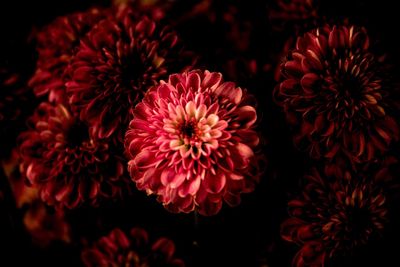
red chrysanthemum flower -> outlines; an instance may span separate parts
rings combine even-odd
[[[19,138],[19,145],[22,161],[22,172],[28,179],[31,184],[39,189],[41,199],[49,204],[73,208],[80,204],[87,202],[94,204],[101,198],[108,197],[113,197],[120,193],[123,179],[125,161],[118,156],[118,151],[106,140],[97,140],[92,134],[88,127],[76,117],[63,105],[54,106],[43,102],[38,108],[31,120],[31,129],[21,134]]]
[[[323,175],[315,169],[306,178],[305,189],[300,197],[289,202],[289,212],[291,217],[282,224],[281,235],[287,241],[296,243],[302,247],[293,260],[293,266],[322,266],[332,257],[345,255],[353,252],[358,247],[365,244],[381,235],[387,221],[388,206],[387,205],[386,194],[378,183],[386,180],[388,172],[387,165],[373,170],[369,168],[360,169],[357,173],[348,171],[338,170],[333,172],[328,167]]]
[[[170,210],[176,212],[190,212],[197,208],[201,215],[214,215],[220,210],[223,198],[229,205],[237,205],[240,200],[240,193],[252,191],[255,183],[259,180],[257,147],[259,139],[254,127],[257,117],[256,111],[249,101],[250,97],[232,82],[224,82],[220,73],[201,72],[197,70],[187,73],[171,75],[167,81],[151,88],[142,101],[135,108],[133,112],[134,118],[130,123],[125,140],[125,146],[130,158],[129,171],[138,188],[159,196],[159,200]]]
[[[166,238],[161,238],[152,244],[149,244],[149,240],[147,232],[145,230],[138,228],[133,228],[128,236],[124,232],[117,228],[112,231],[108,236],[103,237],[95,243],[93,247],[84,249],[82,253],[82,259],[86,267],[97,266],[129,266],[140,267],[144,266],[153,267],[181,267],[185,266],[184,262],[174,257],[175,249],[174,242]]]
[[[299,147],[308,151],[313,158],[334,158],[338,152],[342,152],[356,162],[368,161],[385,152],[391,143],[399,139],[399,127],[394,117],[395,105],[393,101],[395,88],[388,85],[383,73],[384,64],[370,52],[368,36],[364,28],[340,26],[326,26],[306,33],[303,37],[299,37],[295,48],[289,55],[286,61],[281,65],[282,81],[275,89],[276,98],[285,110],[289,123],[296,125],[295,142]]]
[[[36,95],[39,96],[48,95],[49,101],[53,102],[62,103],[66,97],[65,93],[66,69],[72,57],[74,49],[78,46],[81,39],[98,21],[106,17],[106,11],[96,8],[92,8],[85,12],[79,12],[58,18],[53,22],[45,27],[37,33],[34,37],[37,43],[36,49],[38,54],[38,58],[37,62],[36,71],[28,84],[33,88]]]
[[[179,71],[186,67],[185,60],[192,61],[183,50],[176,34],[167,27],[161,28],[153,21],[145,16],[139,18],[131,8],[120,8],[114,19],[103,20],[95,26],[82,41],[71,63],[69,72],[72,80],[66,84],[70,102],[75,107],[79,108],[81,119],[90,123],[98,137],[103,138],[112,136],[119,141],[123,142],[123,135],[130,119],[129,112],[132,106],[139,102],[147,88],[152,85],[159,79],[165,77],[167,73]]]

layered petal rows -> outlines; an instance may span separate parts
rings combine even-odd
[[[156,22],[145,16],[140,16],[131,8],[124,6],[116,10],[116,14],[112,18],[103,20],[96,25],[82,40],[69,67],[70,80],[66,84],[70,104],[79,110],[81,119],[89,123],[93,128],[96,135],[100,138],[107,138],[112,136],[115,141],[123,142],[123,136],[130,119],[130,108],[138,103],[149,86],[154,85],[156,81],[167,76],[167,74],[182,70],[191,64],[194,58],[184,50],[176,34],[168,27],[160,27]]]
[[[51,205],[73,208],[85,202],[95,204],[102,198],[109,198],[116,197],[122,189],[125,160],[118,156],[117,150],[105,140],[99,140],[94,137],[88,126],[71,113],[67,106],[60,105],[54,105],[44,102],[37,109],[30,121],[30,129],[20,135],[19,140],[19,148],[22,159],[21,170],[23,174],[33,186],[38,188],[42,200]]]
[[[390,144],[399,139],[399,127],[395,117],[397,107],[394,103],[397,89],[389,84],[384,77],[385,66],[381,59],[374,55],[369,46],[369,38],[364,28],[341,26],[326,26],[310,31],[298,39],[295,49],[291,52],[281,66],[282,82],[275,88],[275,95],[278,102],[284,109],[288,122],[295,126],[295,143],[302,149],[306,150],[314,158],[326,158],[331,159],[340,153],[346,155],[353,161],[358,162],[369,161],[375,157],[387,151]]]
[[[160,84],[149,89],[142,102],[135,107],[132,120],[125,138],[125,147],[130,158],[129,169],[132,178],[140,190],[145,190],[149,194],[156,194],[161,202],[170,210],[177,212],[189,212],[195,209],[205,215],[215,214],[220,210],[223,199],[232,206],[240,202],[240,193],[252,191],[260,176],[257,149],[259,138],[254,128],[257,117],[256,111],[246,92],[231,82],[224,82],[220,73],[197,70],[169,76],[167,83],[162,80]]]

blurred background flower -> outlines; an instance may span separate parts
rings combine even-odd
[[[384,73],[386,69],[384,63],[370,51],[368,34],[364,28],[341,26],[331,26],[327,25],[307,33],[297,39],[296,48],[290,52],[286,61],[281,64],[282,81],[275,89],[276,99],[286,113],[287,121],[295,127],[295,142],[298,147],[305,150],[314,158],[325,158],[330,159],[342,153],[355,162],[369,161],[386,152],[391,144],[399,139],[399,127],[395,117],[398,111],[397,106],[393,101],[396,97],[397,89],[394,84],[387,80]]]
[[[185,266],[183,261],[175,257],[175,246],[172,240],[165,238],[160,238],[153,243],[150,243],[149,237],[147,232],[140,228],[133,228],[127,235],[121,229],[116,228],[108,235],[101,238],[90,247],[85,248],[82,253],[82,259],[86,267],[87,266],[126,266],[143,267],[147,266],[152,267],[159,267],[163,266],[168,267],[183,267]]]
[[[118,196],[125,185],[124,178],[125,160],[116,155],[112,146],[109,142],[95,138],[89,128],[63,105],[54,105],[44,102],[39,106],[30,120],[31,128],[19,136],[19,149],[21,156],[21,169],[23,176],[27,178],[31,185],[39,189],[40,198],[48,204],[63,207],[74,208],[84,203],[96,204],[100,198],[113,198]]]

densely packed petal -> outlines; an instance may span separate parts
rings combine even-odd
[[[54,105],[47,103],[42,103],[30,120],[30,129],[20,135],[19,140],[19,148],[22,160],[21,167],[22,172],[32,185],[38,188],[42,200],[52,205],[63,206],[73,208],[85,202],[96,204],[100,198],[114,197],[120,193],[124,181],[123,177],[125,161],[119,157],[118,150],[112,147],[107,140],[99,140],[94,137],[88,126],[81,121],[63,105]]]
[[[138,15],[130,7],[124,7],[117,10],[114,17],[100,22],[93,28],[81,42],[69,67],[70,81],[66,83],[70,104],[79,110],[81,119],[89,123],[93,128],[96,135],[100,138],[106,138],[112,136],[116,140],[123,142],[123,135],[130,119],[130,108],[138,103],[149,86],[154,85],[157,80],[166,77],[167,73],[179,71],[188,66],[193,58],[184,51],[176,34],[169,27],[161,27],[154,21],[145,16]]]
[[[383,62],[370,51],[369,44],[369,38],[365,29],[356,27],[336,26],[324,26],[299,37],[295,48],[281,65],[282,80],[275,90],[276,100],[283,106],[288,122],[295,126],[295,142],[300,148],[308,151],[313,158],[334,158],[339,152],[344,154],[356,162],[368,161],[386,152],[390,144],[399,139],[399,127],[395,117],[396,107],[393,103],[397,89],[389,84],[384,75],[385,66]]]
[[[223,199],[232,206],[240,202],[240,193],[252,191],[260,175],[258,162],[260,158],[258,154],[259,137],[254,128],[257,118],[257,114],[248,94],[231,82],[224,82],[220,73],[196,70],[170,76],[167,82],[163,81],[149,90],[142,102],[137,105],[133,112],[134,117],[130,124],[125,139],[125,148],[130,158],[129,171],[138,188],[159,196],[159,200],[169,209],[176,212],[189,212],[197,209],[201,214],[210,215],[215,214],[220,210]]]
[[[38,55],[36,70],[29,83],[37,96],[47,96],[50,101],[60,103],[66,100],[65,88],[66,76],[66,68],[71,60],[75,48],[79,45],[80,41],[85,35],[97,22],[106,17],[107,11],[97,8],[92,8],[84,12],[78,12],[68,15],[59,17],[54,21],[40,30],[33,36],[37,44],[36,48]]]

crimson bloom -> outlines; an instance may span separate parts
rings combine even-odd
[[[305,177],[306,183],[302,193],[299,197],[290,201],[288,205],[291,218],[287,219],[281,226],[281,236],[287,241],[297,243],[301,248],[293,260],[293,266],[323,266],[330,258],[351,253],[358,247],[366,244],[370,241],[377,238],[382,234],[388,219],[388,209],[386,193],[378,183],[387,180],[388,168],[384,166],[373,170],[369,168],[361,169],[357,172],[335,170],[333,173],[329,167],[322,173],[314,169],[311,174]]]
[[[97,266],[127,266],[142,267],[146,266],[151,267],[181,267],[185,266],[182,260],[175,258],[175,247],[174,242],[166,238],[160,238],[152,244],[149,244],[149,238],[147,232],[140,228],[133,228],[128,235],[116,227],[108,236],[101,237],[92,247],[84,249],[82,253],[82,259],[86,267]]]
[[[100,198],[113,197],[120,193],[124,170],[124,160],[116,155],[118,151],[113,148],[107,140],[97,140],[92,134],[88,127],[75,116],[63,105],[54,105],[47,103],[42,103],[35,112],[34,116],[30,119],[31,129],[21,134],[19,138],[19,148],[22,160],[21,167],[22,172],[33,186],[38,188],[41,199],[51,205],[72,208],[85,202],[96,204]]]
[[[49,101],[60,103],[66,100],[65,90],[66,74],[66,69],[71,59],[74,50],[79,44],[81,38],[100,20],[106,17],[106,11],[98,8],[92,8],[84,12],[79,12],[64,16],[59,17],[54,21],[33,35],[37,43],[36,48],[38,56],[36,71],[28,83],[34,90],[36,96],[48,96]]]
[[[326,26],[309,32],[298,38],[296,47],[288,56],[286,61],[281,65],[282,81],[275,89],[277,101],[282,105],[287,116],[288,121],[296,127],[295,142],[299,147],[308,151],[313,158],[334,158],[340,151],[355,162],[368,161],[386,152],[390,144],[399,139],[399,127],[393,114],[397,109],[393,101],[395,89],[389,85],[383,74],[385,66],[381,60],[372,54],[369,48],[369,39],[365,28],[339,26]]]
[[[159,85],[152,87],[133,111],[134,118],[130,123],[125,140],[125,147],[130,159],[128,167],[132,178],[139,189],[159,196],[159,200],[170,210],[176,212],[192,212],[196,207],[201,215],[214,215],[221,209],[223,199],[230,205],[237,205],[240,201],[240,193],[252,191],[260,176],[258,161],[259,157],[257,149],[259,138],[254,128],[257,117],[256,111],[245,91],[230,82],[224,82],[220,73],[196,70],[170,76],[167,82],[162,81]]]
[[[167,27],[159,27],[157,23],[145,16],[139,17],[131,8],[123,6],[118,10],[113,19],[103,20],[94,27],[81,42],[69,68],[71,79],[66,85],[70,103],[80,110],[80,118],[90,124],[99,138],[105,138],[113,136],[114,140],[123,142],[123,135],[129,122],[129,112],[131,107],[138,103],[149,86],[154,85],[155,81],[166,76],[170,72],[181,71],[186,65],[185,60],[191,62],[192,58],[184,52],[176,34]]]

